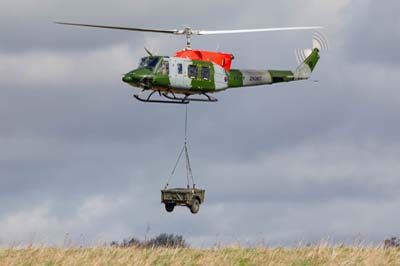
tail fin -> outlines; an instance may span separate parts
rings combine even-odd
[[[320,58],[319,53],[322,50],[328,50],[328,43],[326,38],[323,34],[319,32],[315,32],[313,38],[313,42],[312,40],[313,45],[312,49],[296,49],[295,52],[296,58],[298,62],[299,66],[297,68],[294,72],[294,79],[306,79],[310,78],[311,74],[318,62]]]

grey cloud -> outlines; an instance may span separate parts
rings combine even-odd
[[[352,1],[344,14],[346,23],[344,28],[347,33],[345,42],[349,57],[359,62],[371,62],[379,64],[386,63],[399,65],[400,59],[399,55],[396,51],[400,44],[400,32],[397,30],[400,24],[400,19],[396,11],[400,8],[399,1],[387,1],[383,4],[375,1]]]
[[[140,33],[122,32],[68,27],[53,24],[54,21],[67,21],[97,24],[143,27],[147,27],[173,29],[191,25],[201,27],[210,24],[210,19],[204,20],[203,16],[193,16],[193,9],[200,14],[209,15],[211,11],[206,3],[183,3],[179,1],[175,1],[152,3],[141,1],[119,1],[111,6],[105,1],[87,1],[83,3],[78,1],[60,1],[44,2],[39,5],[35,0],[29,0],[22,4],[14,1],[6,1],[3,5],[0,21],[0,31],[3,35],[3,40],[0,45],[0,49],[7,51],[46,50],[89,50],[119,42],[131,42],[138,45],[142,44],[145,37]],[[235,9],[237,2],[225,1],[213,4],[213,10],[224,10],[224,17],[239,12]],[[181,10],[188,10],[188,12],[181,12]],[[168,9],[168,14],[164,11]]]

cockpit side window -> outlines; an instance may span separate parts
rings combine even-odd
[[[146,68],[152,71],[154,71],[158,64],[160,60],[160,58],[158,57],[144,57],[146,58],[142,58],[140,63],[139,68]]]
[[[164,75],[169,75],[169,62],[167,61],[163,61],[161,65],[161,66],[157,72],[158,73]]]

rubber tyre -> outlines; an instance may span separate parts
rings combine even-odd
[[[191,213],[195,214],[198,213],[198,212],[200,208],[200,203],[198,199],[196,199],[198,198],[194,199],[192,205],[191,204],[190,209]]]
[[[165,208],[167,212],[172,212],[174,210],[175,204],[171,203],[166,203],[165,206]]]

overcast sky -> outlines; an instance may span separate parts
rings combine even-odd
[[[314,242],[328,239],[336,244],[360,239],[368,243],[380,243],[386,236],[399,235],[400,177],[400,74],[400,15],[400,1],[388,0],[383,4],[373,0],[224,1],[121,1],[2,0],[0,4],[0,229],[0,244],[62,244],[67,233],[73,244],[94,244],[134,236],[141,239],[164,232],[183,235],[193,246],[207,247],[220,243],[283,245]],[[139,103],[131,97],[136,90],[121,82],[122,74],[136,67],[141,56],[145,56],[144,45],[157,54],[170,55],[184,47],[184,37],[68,27],[52,24],[56,20],[98,24],[175,29],[189,25],[196,28],[213,30],[287,26],[323,26],[330,41],[330,51],[323,53],[312,78],[320,82],[301,82],[232,90],[215,95],[220,101],[214,104],[194,103],[189,106],[189,137],[193,172],[198,186],[206,189],[206,200],[198,215],[192,215],[187,208],[178,208],[170,215],[160,203],[160,190],[164,185],[183,143],[184,107]],[[312,31],[240,35],[193,37],[194,48],[229,52],[235,55],[234,68],[276,69],[292,69],[296,67],[293,49],[310,47]],[[173,186],[185,186],[185,174],[182,166],[172,181]]]

